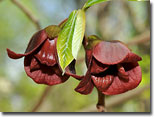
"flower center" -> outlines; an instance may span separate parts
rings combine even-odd
[[[120,79],[121,78],[125,80],[128,80],[129,79],[128,74],[125,70],[123,66],[121,64],[117,64],[118,75]]]

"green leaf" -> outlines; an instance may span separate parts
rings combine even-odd
[[[72,54],[75,59],[77,59],[77,56],[79,51],[82,44],[83,39],[85,31],[85,27],[86,21],[85,12],[82,10],[78,10],[77,15],[77,17],[75,25],[74,33],[72,43]]]
[[[88,0],[85,4],[83,8],[84,10],[85,8],[85,10],[94,5],[100,3],[105,2],[110,0]]]
[[[77,17],[77,12],[75,9],[70,15],[65,25],[59,34],[57,42],[57,49],[59,61],[59,63],[63,71],[63,73],[65,72],[64,69],[72,62],[74,58],[72,54],[72,42],[74,31],[76,21]]]

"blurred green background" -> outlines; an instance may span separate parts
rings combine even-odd
[[[142,81],[139,86],[135,89],[126,93],[115,96],[106,96],[106,103],[108,112],[150,112],[151,108],[150,107],[150,2],[140,2],[123,0],[114,0],[109,2],[99,4],[92,7],[87,11],[87,18],[86,35],[91,35],[96,34],[105,40],[120,40],[128,44],[132,51],[137,54],[141,56],[143,60],[139,63],[142,69]],[[7,57],[6,48],[9,48],[19,53],[23,53],[24,52],[31,37],[37,30],[35,26],[27,16],[10,0],[1,0],[0,3],[0,112],[29,112],[33,110],[38,102],[42,94],[47,86],[34,83],[31,79],[27,77],[25,71],[24,73],[23,59],[13,60]],[[35,111],[44,112],[95,112],[96,110],[95,105],[97,101],[97,92],[95,88],[90,95],[82,95],[74,91],[75,88],[78,84],[80,82],[72,78],[71,78],[66,82],[60,85],[52,86],[51,88],[45,96],[43,102]],[[82,7],[86,0],[16,0],[25,6],[32,14],[32,15],[38,19],[42,29],[52,24],[59,24],[63,20],[68,17],[72,10],[77,9]],[[81,48],[76,66],[77,74],[81,75],[86,73],[86,66],[84,62],[84,50],[85,49]]]

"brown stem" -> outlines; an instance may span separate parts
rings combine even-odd
[[[16,0],[11,0],[19,9],[20,7],[21,12],[22,10],[24,14],[25,12],[25,15],[33,22],[31,23],[35,23],[34,24],[39,31],[41,29],[41,27],[37,18],[35,17],[34,16],[29,10],[30,9],[28,9],[22,4],[18,1]]]
[[[98,93],[98,102],[96,106],[99,113],[100,112],[106,112],[105,103],[105,95],[101,93],[103,92],[101,92],[98,90],[97,89]]]
[[[51,88],[51,86],[47,86],[43,92],[39,100],[34,107],[31,112],[36,112],[42,104],[44,100],[47,96]]]

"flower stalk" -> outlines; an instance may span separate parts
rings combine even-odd
[[[99,113],[100,112],[106,112],[105,101],[105,95],[101,92],[98,90],[97,89],[98,93],[98,102],[96,106]]]

